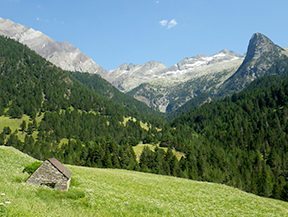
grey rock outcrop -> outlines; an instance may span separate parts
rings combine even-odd
[[[251,38],[248,47],[247,53],[245,58],[243,62],[239,68],[223,85],[219,90],[219,93],[227,91],[237,91],[241,90],[254,80],[258,78],[263,76],[272,75],[269,70],[273,64],[274,64],[285,55],[285,50],[272,42],[269,38],[259,33],[255,33]]]
[[[45,35],[41,32],[13,22],[11,20],[5,19],[0,18],[0,35],[14,39],[26,45],[47,60],[64,70],[73,71],[96,73],[101,75],[106,73],[106,70],[101,67],[90,58],[82,53],[79,49],[75,47],[68,42],[60,43]]]

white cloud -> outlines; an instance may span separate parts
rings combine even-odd
[[[175,19],[172,19],[168,24],[167,29],[169,29],[177,25],[177,23]]]
[[[39,21],[39,18],[37,16],[36,20]]]
[[[160,3],[158,2],[160,1],[156,1],[156,4]]]
[[[163,21],[159,21],[159,22],[162,26],[166,26],[168,21],[166,20],[161,20]]]
[[[169,23],[168,20],[165,20],[159,21],[160,25],[164,26],[163,27],[167,26],[167,30],[168,29],[172,28],[178,24],[175,19],[172,19]]]

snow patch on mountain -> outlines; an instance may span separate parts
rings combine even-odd
[[[184,82],[193,79],[209,74],[229,68],[234,67],[234,65],[239,65],[243,61],[244,57],[232,51],[231,51],[225,49],[212,56],[207,56],[200,54],[190,58],[185,58],[173,66],[167,67],[163,64],[159,62],[153,61],[140,65],[128,64],[126,63],[113,70],[110,70],[106,75],[105,73],[104,78],[110,82],[119,89],[124,92],[128,92],[135,88],[143,83],[148,83],[155,84],[160,83],[164,86],[176,85],[180,82]]]

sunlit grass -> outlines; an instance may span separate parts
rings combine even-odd
[[[8,116],[0,116],[0,132],[2,132],[5,126],[6,127],[10,127],[11,131],[11,133],[14,133],[17,129],[18,133],[15,135],[17,135],[20,141],[24,142],[25,136],[28,134],[25,132],[20,131],[22,122],[25,121],[26,123],[26,128],[28,125],[28,123],[32,123],[32,121],[29,116],[25,115],[23,115],[22,118],[19,119],[15,118],[11,118]],[[42,115],[36,117],[36,121],[38,125],[44,117],[44,113],[40,114]],[[32,134],[32,135],[34,138],[34,140],[37,136],[38,131],[34,131]]]
[[[20,128],[20,126],[24,119],[28,125],[29,120],[29,116],[25,115],[22,115],[24,116],[20,119],[11,119],[10,117],[6,116],[0,116],[0,131],[2,132],[4,127],[9,126],[12,132],[13,132],[17,129],[18,131]]]
[[[123,125],[126,126],[127,122],[130,121],[136,122],[137,121],[136,118],[128,117],[124,117],[123,120],[123,122],[119,122]],[[140,127],[143,129],[147,131],[149,130],[148,123],[143,123],[141,120],[140,122]],[[158,129],[157,127],[157,131],[159,131],[162,129]]]
[[[34,161],[34,159],[20,152],[13,148],[0,146],[0,205],[0,216],[119,216],[236,216],[288,216],[288,203],[276,200],[261,197],[251,194],[246,193],[228,186],[203,182],[199,182],[178,178],[123,170],[90,168],[66,165],[72,172],[72,180],[70,188],[68,192],[61,192],[47,187],[30,184],[24,182],[27,178],[29,174],[21,173],[25,165]],[[7,201],[11,203],[4,203]]]
[[[158,147],[162,149],[163,149],[166,153],[168,148],[164,147],[159,147],[159,144],[155,145],[147,144],[143,144],[142,143],[138,144],[139,145],[133,147],[134,152],[136,156],[136,160],[139,162],[140,155],[142,154],[144,147],[148,147],[150,150],[154,151],[156,147]],[[172,152],[177,158],[179,160],[182,158],[180,157],[185,157],[185,154],[184,153],[173,150],[172,151]]]

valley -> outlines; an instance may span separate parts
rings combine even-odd
[[[70,44],[57,42],[41,33],[7,20],[0,19],[0,33],[7,36],[0,36],[0,105],[0,164],[3,169],[0,191],[6,194],[11,204],[0,205],[0,211],[12,215],[18,212],[17,207],[23,207],[23,214],[29,216],[41,208],[47,213],[65,216],[63,205],[69,214],[76,209],[75,215],[91,214],[96,210],[100,216],[118,215],[157,215],[161,216],[178,215],[224,215],[286,216],[287,212],[288,190],[288,61],[287,50],[275,44],[265,35],[258,33],[252,35],[245,55],[240,55],[225,49],[212,56],[199,55],[184,59],[173,66],[167,67],[160,62],[152,61],[141,65],[123,64],[118,68],[107,72]],[[75,176],[71,191],[61,192],[43,187],[32,187],[24,182],[28,175],[20,172],[26,164],[37,160],[41,161],[54,157],[69,167]],[[28,209],[24,207],[34,199],[38,205],[33,203]],[[30,197],[26,196],[24,192],[30,192]],[[52,206],[57,207],[56,211],[52,211]],[[57,60],[65,61],[62,65]],[[38,47],[31,48],[34,43]],[[11,174],[6,171],[16,171]]]

